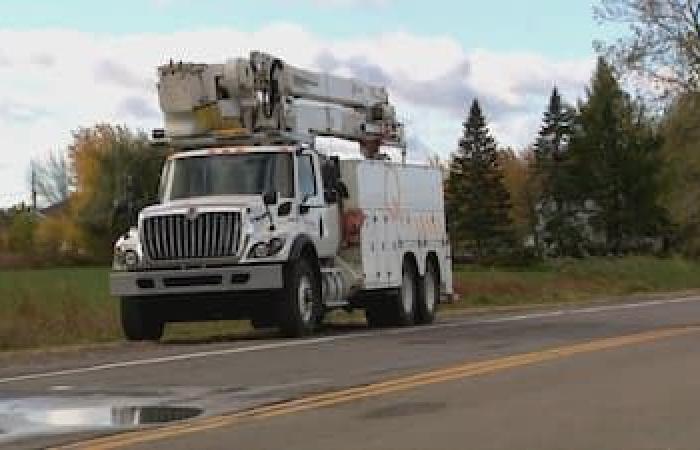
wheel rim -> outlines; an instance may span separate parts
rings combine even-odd
[[[436,296],[436,278],[433,270],[430,269],[426,271],[425,280],[425,307],[427,312],[433,312],[437,301]]]
[[[314,303],[313,286],[308,276],[303,276],[299,281],[297,297],[298,298],[299,308],[302,320],[306,323],[310,323],[313,313]]]
[[[405,312],[410,314],[413,310],[415,295],[415,285],[414,285],[410,270],[404,270],[402,278],[402,286],[401,291],[402,301],[403,307]]]

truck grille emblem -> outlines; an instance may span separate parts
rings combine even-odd
[[[190,207],[186,212],[186,214],[185,215],[188,220],[192,221],[196,219],[198,215],[198,211],[194,207]]]

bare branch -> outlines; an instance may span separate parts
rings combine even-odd
[[[595,18],[600,22],[627,26],[629,34],[611,43],[595,43],[596,50],[611,60],[622,73],[638,75],[661,84],[669,91],[687,90],[696,91],[700,90],[700,2],[696,0],[601,0],[600,4],[594,7]]]

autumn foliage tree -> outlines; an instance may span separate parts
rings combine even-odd
[[[510,195],[512,206],[511,215],[513,222],[513,230],[518,242],[531,242],[532,247],[538,248],[534,241],[537,237],[537,203],[540,196],[541,188],[539,181],[534,175],[534,152],[530,149],[526,149],[520,152],[507,148],[499,152],[504,177],[503,181]]]
[[[159,175],[165,156],[166,150],[150,146],[145,133],[132,131],[125,127],[108,125],[98,125],[90,128],[81,128],[73,133],[73,143],[69,149],[69,157],[75,177],[75,191],[71,200],[71,216],[83,233],[86,245],[97,258],[108,258],[111,253],[113,241],[134,223],[134,217],[120,204],[130,198],[134,210],[156,201]]]

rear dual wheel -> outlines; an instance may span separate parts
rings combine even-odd
[[[416,267],[410,260],[406,259],[403,264],[402,271],[402,281],[397,293],[393,293],[387,298],[374,300],[366,306],[366,318],[370,327],[403,326],[408,326],[414,323],[416,315],[417,300],[419,292],[418,275]]]
[[[440,293],[440,280],[439,269],[436,263],[429,259],[426,267],[426,271],[421,284],[417,301],[416,320],[416,324],[431,324],[435,319]]]

